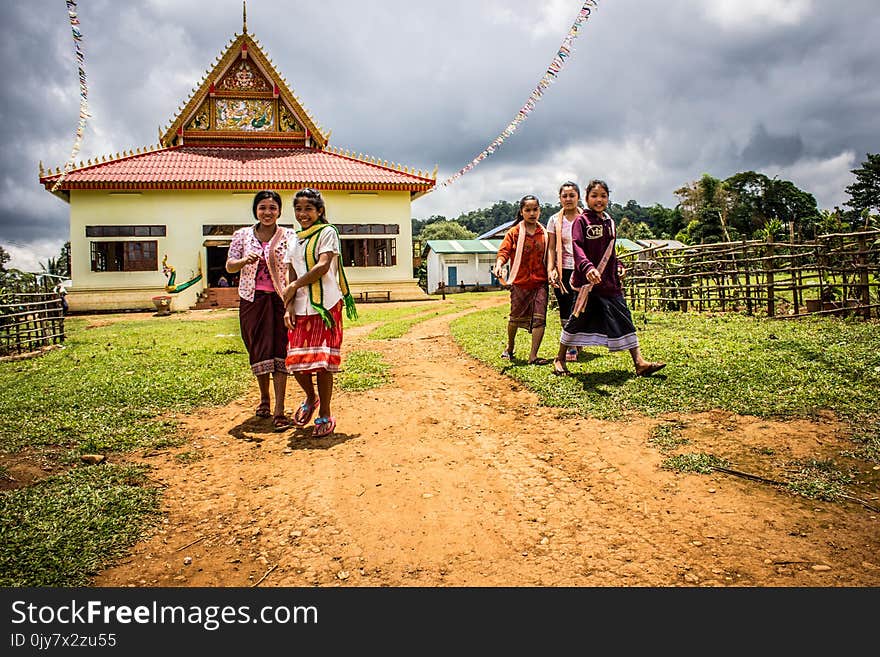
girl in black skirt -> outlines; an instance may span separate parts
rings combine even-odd
[[[665,363],[647,361],[641,354],[633,322],[623,294],[620,278],[623,268],[617,259],[614,249],[616,234],[613,220],[606,211],[609,200],[609,188],[603,180],[592,180],[585,188],[587,209],[577,217],[572,228],[572,243],[574,259],[574,269],[569,283],[580,294],[571,315],[562,328],[559,351],[553,363],[555,374],[563,376],[571,374],[566,366],[566,351],[569,347],[606,346],[611,352],[629,350],[637,376],[648,376],[665,367]]]

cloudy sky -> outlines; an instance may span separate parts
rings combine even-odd
[[[851,170],[880,148],[880,68],[877,64],[880,21],[877,0],[843,0],[838,4],[811,0],[599,0],[560,75],[516,132],[492,155],[463,176],[413,203],[414,217],[448,216],[533,193],[551,203],[562,180],[602,177],[610,183],[613,201],[675,206],[674,190],[706,173],[721,178],[750,169],[789,180],[816,197],[820,207],[829,209],[848,200],[844,188],[854,180]],[[332,131],[331,145],[424,170],[439,166],[438,181],[448,179],[489,145],[514,118],[541,79],[581,8],[582,0],[370,0],[248,0],[247,27],[319,125]],[[78,0],[91,117],[76,161],[151,145],[242,26],[242,0]],[[0,15],[6,36],[2,43],[2,195],[0,199],[0,244],[13,255],[11,266],[33,271],[67,240],[69,206],[37,184],[39,161],[55,169],[69,159],[78,120],[80,96],[74,46],[64,0],[0,0]]]

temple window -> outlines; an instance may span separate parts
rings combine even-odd
[[[158,271],[157,241],[122,241],[118,242],[106,241],[94,241],[90,243],[91,261],[91,271],[98,272],[143,271]]]

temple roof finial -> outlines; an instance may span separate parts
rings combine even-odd
[[[247,34],[246,13],[246,0],[243,0],[243,34]]]

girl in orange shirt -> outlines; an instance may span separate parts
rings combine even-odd
[[[493,273],[505,285],[510,287],[511,307],[507,330],[507,346],[502,355],[502,359],[513,360],[517,329],[523,328],[531,334],[531,346],[527,363],[533,365],[544,365],[552,362],[537,355],[544,335],[548,300],[547,250],[548,241],[546,231],[539,221],[540,213],[540,203],[534,195],[526,195],[520,201],[515,223],[507,232],[498,250]],[[512,263],[506,282],[501,268],[508,262]]]

